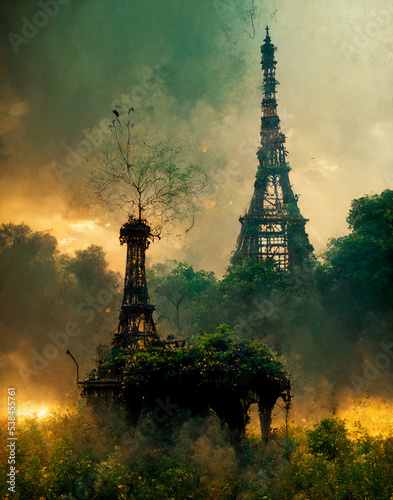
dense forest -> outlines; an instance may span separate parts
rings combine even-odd
[[[12,498],[179,499],[189,498],[310,499],[387,499],[393,496],[392,465],[393,443],[389,416],[377,433],[370,413],[358,410],[359,419],[344,420],[339,413],[359,401],[359,409],[380,400],[379,412],[390,401],[393,309],[393,191],[387,191],[353,200],[347,219],[350,234],[330,241],[327,250],[300,273],[280,273],[264,262],[245,261],[239,265],[230,264],[223,278],[181,262],[170,261],[152,266],[147,273],[151,300],[157,307],[158,329],[164,338],[169,335],[180,341],[187,339],[190,345],[209,347],[221,342],[214,361],[224,360],[229,346],[259,343],[287,369],[292,382],[294,397],[287,430],[281,421],[266,444],[252,418],[245,438],[235,448],[214,414],[187,420],[175,407],[165,417],[170,424],[164,429],[146,412],[134,433],[130,430],[118,408],[97,412],[80,400],[74,388],[74,366],[64,352],[70,347],[86,373],[93,367],[95,347],[109,342],[116,325],[121,293],[121,277],[109,270],[102,249],[93,245],[70,256],[60,252],[55,238],[48,233],[33,232],[27,225],[3,224],[0,230],[0,286],[2,327],[8,332],[9,343],[4,348],[1,370],[9,372],[24,390],[41,394],[44,401],[67,391],[69,398],[61,409],[42,418],[34,414],[19,418],[18,441],[18,493]],[[58,334],[45,332],[61,332],[72,317],[79,333],[66,341]],[[3,498],[9,498],[5,474],[1,475],[0,491]],[[57,346],[57,356],[47,356],[49,340]],[[6,472],[6,451],[2,448],[2,468]],[[16,338],[20,347],[13,353]]]

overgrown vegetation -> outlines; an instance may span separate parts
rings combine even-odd
[[[284,367],[276,358],[273,352],[260,342],[252,341],[239,341],[233,337],[233,330],[223,324],[215,333],[200,336],[182,349],[169,350],[157,349],[136,351],[132,355],[120,353],[116,355],[116,350],[112,351],[110,356],[104,364],[103,369],[107,366],[109,370],[115,368],[117,364],[125,365],[123,372],[125,380],[138,384],[148,384],[154,386],[162,381],[173,382],[181,378],[183,384],[188,385],[191,392],[193,387],[204,383],[216,385],[219,389],[235,387],[246,390],[259,388],[262,380],[277,381],[284,385],[288,383],[288,378]]]
[[[157,410],[157,401],[166,401],[176,409],[180,408],[177,414],[188,412],[189,416],[205,415],[212,411],[220,418],[222,425],[226,425],[232,433],[232,439],[237,442],[244,433],[249,417],[249,408],[254,403],[258,404],[259,411],[263,414],[268,412],[269,416],[263,426],[264,437],[268,437],[270,422],[270,412],[278,399],[282,397],[288,409],[291,400],[290,381],[283,365],[276,358],[272,351],[260,342],[247,340],[240,341],[234,337],[233,330],[222,324],[214,334],[206,334],[195,338],[191,344],[169,350],[161,347],[124,353],[120,348],[113,348],[103,365],[91,373],[91,380],[111,380],[121,373],[123,388],[119,400],[127,410],[128,417],[132,423],[138,422],[142,409]]]
[[[211,273],[196,270],[186,264],[172,262],[153,267],[149,276],[152,300],[165,315],[159,322],[160,333],[174,333],[180,341],[189,336],[198,343],[189,346],[181,353],[167,351],[165,364],[162,357],[144,353],[125,361],[130,379],[142,368],[154,378],[154,371],[165,366],[165,376],[172,378],[183,372],[188,377],[202,366],[201,352],[208,353],[203,364],[206,376],[215,384],[218,372],[221,385],[238,383],[256,372],[248,353],[278,373],[282,368],[260,341],[279,352],[297,383],[295,397],[302,400],[310,412],[316,408],[326,415],[336,412],[343,394],[387,394],[391,381],[391,357],[380,345],[390,345],[393,322],[392,284],[393,230],[393,191],[386,190],[381,195],[367,196],[353,201],[348,219],[350,234],[331,241],[323,257],[307,274],[288,276],[274,272],[264,263],[245,263],[230,268],[221,281]],[[240,498],[251,499],[390,499],[393,495],[393,435],[387,421],[384,436],[367,434],[360,421],[355,429],[343,420],[325,417],[313,428],[290,426],[288,438],[281,429],[267,445],[258,437],[246,437],[241,444],[241,456],[235,454],[217,418],[206,417],[185,422],[177,419],[177,440],[164,446],[155,424],[144,415],[135,435],[131,435],[122,417],[101,420],[98,413],[93,416],[85,409],[42,421],[27,420],[19,423],[17,493],[13,498],[180,499]],[[63,257],[56,249],[56,242],[50,235],[32,232],[25,226],[3,225],[0,258],[3,324],[10,332],[18,332],[18,321],[25,325],[35,318],[42,332],[49,331],[56,316],[59,329],[82,300],[85,304],[80,318],[87,326],[80,338],[93,333],[91,328],[111,330],[103,320],[112,316],[104,307],[87,309],[86,297],[97,298],[98,292],[115,278],[108,270],[101,250],[93,246],[73,257]],[[364,359],[372,363],[381,352],[390,358],[386,368],[376,369],[372,378],[365,378]],[[0,495],[7,497],[6,484],[2,473]],[[5,448],[1,452],[2,472],[6,471]],[[19,297],[18,315],[12,305],[12,297]],[[364,378],[355,387],[350,380],[353,375]],[[94,311],[91,323],[87,323],[87,310]],[[225,323],[229,327],[217,333],[217,326]],[[234,367],[241,359],[237,369],[227,371],[226,363]],[[48,341],[38,336],[42,345]]]
[[[357,424],[355,437],[350,438],[345,422],[332,418],[325,419],[312,428],[292,427],[288,439],[280,430],[268,444],[255,437],[245,438],[242,444],[243,464],[237,464],[226,436],[212,416],[193,427],[184,424],[177,444],[169,449],[158,445],[153,432],[131,436],[124,433],[125,429],[119,418],[104,423],[86,409],[81,408],[63,415],[55,415],[44,421],[29,419],[19,424],[17,489],[12,498],[24,500],[28,498],[49,500],[90,498],[97,500],[136,499],[163,499],[228,500],[238,498],[261,500],[322,499],[390,499],[393,494],[393,437],[371,437]],[[6,467],[6,451],[1,448],[0,494],[2,498],[11,498],[5,481]]]

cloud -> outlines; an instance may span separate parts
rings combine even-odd
[[[164,241],[151,246],[149,260],[153,262],[173,257],[220,273],[224,270],[240,229],[239,217],[249,206],[257,165],[256,152],[259,142],[261,86],[260,49],[266,24],[270,25],[272,39],[278,48],[279,112],[287,142],[294,191],[300,195],[300,208],[309,221],[308,231],[315,246],[321,251],[329,237],[346,232],[345,216],[352,198],[384,189],[391,181],[392,154],[388,145],[392,122],[390,114],[392,78],[384,61],[391,51],[388,45],[388,30],[393,28],[388,7],[376,1],[349,2],[338,7],[324,2],[285,1],[272,5],[256,2],[258,17],[254,19],[255,37],[250,29],[249,2],[223,2],[225,8],[218,11],[210,0],[184,4],[178,0],[142,2],[113,2],[110,9],[104,0],[67,3],[16,55],[5,35],[0,44],[3,91],[0,96],[1,167],[0,174],[4,188],[2,195],[2,220],[25,221],[38,229],[51,228],[60,241],[69,239],[71,249],[84,247],[93,230],[70,231],[68,224],[78,225],[83,220],[95,220],[100,227],[111,224],[107,230],[95,233],[109,253],[110,261],[119,268],[123,265],[118,244],[118,228],[125,217],[121,214],[107,214],[92,203],[86,178],[86,166],[79,164],[59,182],[53,169],[55,163],[66,165],[67,155],[81,147],[87,131],[99,128],[102,120],[112,120],[112,105],[126,98],[128,103],[137,97],[140,133],[147,133],[151,138],[172,137],[195,145],[216,184],[208,195],[215,208],[204,208],[197,217],[192,232],[175,239],[182,229],[174,228],[175,247]],[[23,0],[18,6],[2,5],[1,31],[18,33],[22,28],[22,17],[32,20],[38,6]],[[368,43],[348,56],[342,46],[357,43],[361,34]],[[376,17],[388,25],[375,36],[367,34]],[[154,86],[146,76],[158,67],[162,75],[159,86]]]

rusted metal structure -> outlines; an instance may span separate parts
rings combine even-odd
[[[161,341],[153,319],[153,313],[156,307],[150,303],[146,279],[145,262],[145,252],[154,236],[146,222],[141,219],[137,219],[130,216],[128,221],[120,228],[120,244],[127,244],[127,257],[123,299],[120,312],[118,331],[114,336],[113,347],[120,347],[124,349],[132,349],[139,345],[147,346]]]
[[[93,370],[88,379],[78,383],[82,388],[84,396],[110,399],[124,396],[124,385],[122,365],[118,364],[114,367],[106,368],[105,363],[110,357],[114,358],[120,352],[129,353],[138,348],[145,349],[153,346],[162,348],[171,347],[172,342],[161,340],[153,318],[155,306],[150,303],[146,278],[145,261],[145,252],[154,236],[151,229],[143,219],[130,216],[128,220],[120,229],[120,244],[127,244],[127,255],[123,299],[120,310],[118,330],[114,335],[110,349],[103,358],[98,360],[98,368]]]
[[[262,58],[263,84],[262,116],[261,121],[261,145],[257,152],[259,163],[254,186],[254,192],[248,212],[239,219],[242,225],[237,244],[237,248],[233,260],[235,264],[245,258],[272,261],[278,270],[287,271],[302,265],[311,255],[313,248],[309,242],[305,227],[307,220],[301,215],[297,202],[298,198],[293,192],[289,179],[290,168],[286,160],[285,135],[281,132],[280,121],[277,111],[276,88],[278,84],[276,77],[276,65],[275,54],[276,48],[271,42],[268,26],[264,43],[261,47]]]

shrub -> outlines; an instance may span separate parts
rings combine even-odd
[[[310,450],[313,455],[321,455],[328,460],[333,460],[345,457],[349,452],[351,447],[351,443],[347,435],[347,432],[344,421],[334,418],[327,418],[320,421],[314,428],[314,429],[308,432],[308,445]]]

